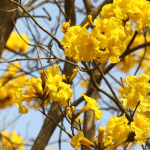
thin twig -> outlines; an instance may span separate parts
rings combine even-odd
[[[30,18],[34,21],[36,25],[40,28],[46,33],[52,37],[57,43],[60,49],[65,50],[65,49],[59,39],[57,38],[49,32],[38,23],[32,16],[22,5],[17,2],[13,0],[8,0],[16,4],[21,8],[22,8],[25,13],[29,16],[30,16]]]
[[[48,115],[44,112],[42,112],[42,111],[38,109],[40,112],[48,118],[55,124],[62,130],[71,138],[72,138],[72,135],[69,133],[57,123]]]

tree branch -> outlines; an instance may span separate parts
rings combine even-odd
[[[6,42],[12,31],[14,27],[13,22],[13,21],[17,14],[18,10],[16,10],[12,12],[6,12],[8,10],[17,8],[18,7],[14,4],[9,2],[9,0],[1,0],[0,3],[0,7],[2,10],[0,10],[0,58],[1,56],[1,55],[4,49]],[[3,10],[7,10],[5,11],[1,11]]]
[[[93,7],[91,1],[92,0],[83,0],[86,10],[87,14],[90,12]]]

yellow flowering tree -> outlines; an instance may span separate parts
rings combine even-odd
[[[150,0],[105,0],[104,2],[87,0],[83,0],[84,8],[81,8],[81,1],[69,0],[58,0],[50,1],[44,0],[40,2],[32,0],[28,1],[9,0],[8,2],[0,1],[0,60],[1,64],[0,71],[0,109],[7,114],[1,116],[0,149],[9,150],[22,150],[29,146],[31,150],[53,149],[48,144],[49,140],[54,140],[57,136],[58,149],[69,149],[74,148],[84,150],[91,149],[106,150],[114,150],[121,146],[125,149],[129,149],[136,143],[137,148],[149,149],[150,129],[150,88],[149,67],[150,57],[149,53],[150,43]],[[15,21],[24,17],[22,27],[25,25],[27,30],[21,34],[20,23]],[[28,136],[39,124],[43,127],[36,132],[37,137]],[[64,134],[67,134],[67,142],[70,147],[62,146],[62,142],[66,140]],[[20,130],[24,136],[18,135],[12,128]],[[28,122],[34,123],[34,127],[27,131],[29,127]],[[44,116],[45,121],[39,123],[40,119],[40,115]],[[78,15],[82,13],[85,18],[82,21]],[[54,133],[55,128],[60,130],[59,135]],[[87,88],[82,95],[83,91],[79,84]],[[17,113],[17,117],[13,118],[11,115]],[[9,133],[6,129],[10,127],[12,131]],[[39,11],[42,4],[43,12]],[[53,132],[55,137],[51,139]],[[23,119],[18,119],[23,115]],[[45,21],[40,22],[41,18]],[[56,10],[59,10],[58,15]],[[49,12],[53,10],[52,14]]]

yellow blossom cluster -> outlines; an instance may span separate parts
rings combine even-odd
[[[21,65],[20,63],[13,63],[8,66],[7,71],[4,72],[0,79],[0,91],[1,95],[0,100],[0,108],[7,108],[5,107],[10,106],[14,104],[13,98],[15,94],[16,89],[20,87],[20,86],[24,86],[25,85],[26,75],[21,74],[17,73],[19,72],[19,67],[20,69]]]
[[[124,142],[127,138],[128,135],[130,131],[130,128],[128,124],[128,121],[125,116],[122,116],[120,117],[115,116],[113,117],[108,121],[107,126],[106,133],[106,137],[109,136],[111,136],[112,140],[112,142],[116,143],[120,143]]]
[[[22,104],[23,101],[29,101],[33,99],[39,99],[42,105],[46,100],[60,101],[62,105],[66,106],[71,100],[71,99],[73,92],[71,88],[71,85],[64,82],[65,78],[65,75],[61,75],[59,72],[59,67],[57,66],[52,66],[47,70],[45,71],[45,75],[43,71],[39,72],[41,73],[41,78],[37,78],[33,77],[29,79],[26,80],[25,84],[28,85],[27,90],[25,93],[27,95],[23,95],[22,92],[22,91],[26,89],[20,89],[19,87],[17,91],[16,91],[14,100],[19,109],[19,113],[23,113],[24,114],[28,112],[28,109],[23,105]],[[73,75],[71,76],[74,76],[74,72]],[[26,92],[29,91],[31,92]],[[47,80],[46,78],[47,76]],[[76,72],[75,73],[76,75]]]
[[[86,28],[87,24],[83,27],[79,26],[74,26],[69,28],[65,34],[65,35],[62,40],[63,46],[67,47],[64,52],[65,55],[69,57],[74,57],[72,58],[76,61],[80,61],[84,60],[88,62],[93,61],[93,59],[95,59],[99,62],[104,63],[108,61],[108,60],[112,63],[116,63],[120,61],[119,56],[124,52],[125,48],[124,44],[123,42],[126,35],[125,36],[125,31],[121,21],[117,18],[113,17],[114,18],[106,19],[97,18],[93,21],[95,22],[95,27],[92,31],[88,32]]]
[[[137,109],[140,114],[144,115],[148,118],[150,118],[150,96],[147,97],[147,98],[140,102],[140,103]]]
[[[94,58],[101,63],[106,63],[109,59],[110,63],[117,63],[120,61],[120,57],[125,49],[125,45],[124,40],[129,41],[133,33],[132,27],[135,23],[135,28],[140,34],[144,28],[150,25],[150,2],[145,0],[114,0],[112,4],[107,4],[103,7],[101,12],[99,18],[97,17],[94,21],[95,25],[93,24],[91,15],[88,16],[88,23],[82,27],[78,25],[70,27],[70,21],[62,25],[62,31],[65,35],[62,40],[62,44],[66,48],[64,52],[65,55],[71,58],[72,57],[76,61],[80,61],[84,60],[88,62],[92,62]],[[88,24],[92,29],[90,32],[86,29]],[[122,69],[125,71],[128,71],[127,67]],[[126,58],[125,63],[130,59]],[[134,66],[131,65],[130,68]],[[133,65],[133,60],[132,63]]]
[[[123,88],[123,96],[127,98],[122,98],[123,103],[126,109],[130,108],[130,109],[134,110],[137,109],[137,116],[134,116],[133,121],[132,123],[131,121],[131,131],[135,133],[134,139],[139,141],[136,141],[141,145],[146,143],[146,139],[142,140],[139,139],[148,138],[150,134],[150,128],[149,130],[150,124],[150,114],[149,116],[150,108],[150,99],[149,95],[147,98],[147,95],[150,91],[150,89],[149,76],[144,74],[140,74],[138,78],[136,76],[132,76],[132,75],[127,76],[126,81],[127,85]]]
[[[142,140],[138,140],[144,138],[149,138],[150,136],[150,127],[149,129],[150,125],[150,118],[148,118],[144,115],[138,114],[136,119],[132,122],[131,123],[131,127],[132,131],[134,131],[136,135],[134,138],[135,139],[139,141],[137,142],[141,145],[146,143],[146,139]]]
[[[102,9],[101,14],[100,12],[100,17],[104,19],[105,18],[110,19],[108,18],[115,17],[116,17],[123,21],[125,21],[132,20],[135,24],[136,22],[135,28],[138,32],[142,32],[143,28],[144,28],[150,24],[150,2],[145,0],[114,0],[112,4],[106,4]],[[127,21],[126,23],[128,23]]]
[[[114,150],[118,147],[120,146],[132,137],[132,142],[136,140],[140,145],[145,144],[146,142],[146,138],[149,138],[150,132],[150,114],[149,116],[150,108],[150,95],[148,98],[147,95],[150,91],[150,83],[148,83],[149,79],[149,76],[144,74],[140,74],[138,78],[136,76],[132,76],[132,75],[127,76],[126,81],[127,85],[123,87],[123,96],[126,97],[122,99],[126,109],[130,108],[130,109],[134,110],[136,107],[138,115],[133,118],[133,121],[129,122],[125,116],[125,115],[119,117],[115,116],[114,116],[108,121],[107,126],[106,128],[101,126],[98,130],[99,134],[98,135],[98,141],[96,137],[94,139],[94,144],[85,138],[83,133],[82,131],[78,131],[79,133],[75,136],[72,137],[71,142],[72,147],[76,148],[77,150],[81,145],[82,144],[88,146],[95,147],[93,148],[103,149],[107,148],[109,150]],[[93,99],[83,95],[87,102],[87,105],[83,108],[77,112],[77,116],[83,112],[84,112],[90,108],[95,110],[96,103]],[[102,111],[101,113],[100,117],[102,115]]]
[[[9,150],[23,150],[24,148],[24,142],[23,138],[19,135],[13,130],[13,131],[10,132],[12,133],[8,133],[8,131],[4,130],[2,133],[2,140],[6,149]]]
[[[82,131],[78,131],[79,133],[75,136],[73,136],[70,143],[72,147],[78,149],[81,145],[82,144],[88,146],[90,146],[96,148],[101,149],[116,150],[117,148],[118,147],[123,145],[129,137],[131,134],[135,133],[133,141],[136,140],[141,145],[146,143],[146,139],[143,138],[149,138],[150,132],[149,125],[150,127],[150,118],[148,118],[144,115],[140,114],[138,114],[134,121],[129,125],[129,122],[125,116],[125,115],[119,117],[115,116],[111,117],[107,124],[107,128],[103,127],[100,126],[98,130],[98,140],[95,136],[94,139],[94,144],[84,137],[84,135]]]
[[[71,146],[77,149],[81,146],[81,144],[88,146],[89,146],[100,149],[104,149],[106,148],[110,150],[114,150],[118,147],[122,145],[123,142],[127,139],[128,135],[129,134],[131,130],[128,124],[128,121],[125,116],[118,117],[114,116],[108,121],[107,126],[107,130],[105,127],[101,127],[101,125],[98,130],[98,141],[96,137],[94,139],[94,144],[85,138],[83,133],[82,131],[78,131],[79,133],[75,136],[72,137],[71,142]],[[104,135],[105,131],[107,133]],[[113,143],[118,143],[114,145]]]
[[[150,92],[150,83],[148,83],[149,79],[149,76],[144,74],[140,74],[138,78],[136,76],[132,76],[132,75],[127,76],[126,81],[127,84],[129,84],[125,86],[123,90],[123,94],[126,99],[124,98],[122,98],[122,100],[124,104],[127,109],[130,108],[134,110],[139,101],[141,101],[145,99],[147,94]]]
[[[28,50],[29,46],[28,43],[27,45],[28,42],[29,44],[29,39],[27,35],[22,33],[20,38],[19,34],[18,36],[18,33],[14,32],[12,32],[6,43],[6,47],[14,51],[15,51],[19,50],[21,54],[22,53],[23,53]],[[26,44],[23,39],[27,42]]]

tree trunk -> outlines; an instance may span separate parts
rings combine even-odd
[[[7,11],[10,10],[17,8],[17,6],[9,1],[10,0],[0,0],[0,57],[1,57],[3,50],[5,46],[6,42],[12,31],[14,27],[13,23],[13,19],[14,21],[17,14],[18,11],[16,10],[9,12]]]

